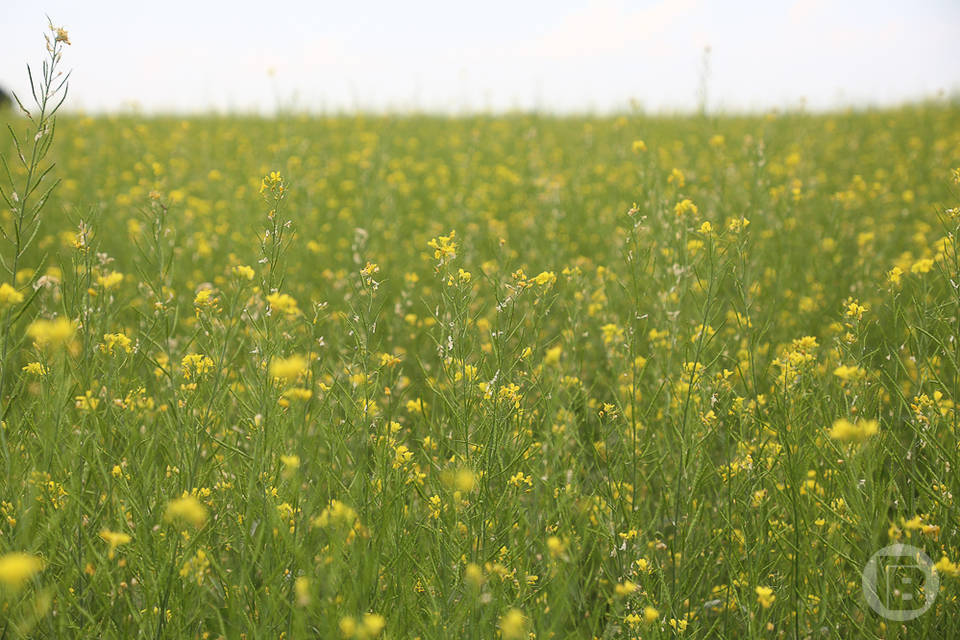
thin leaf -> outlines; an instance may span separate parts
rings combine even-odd
[[[29,64],[27,64],[27,71],[29,79],[31,90],[35,103],[39,105],[39,101],[37,96],[34,79],[32,74],[32,70]]]

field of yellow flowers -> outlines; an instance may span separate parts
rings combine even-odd
[[[12,111],[1,116],[16,136],[3,139],[0,299],[0,638],[748,638],[945,638],[960,633],[960,288],[960,105],[943,103],[850,113],[717,117],[386,116],[162,117],[60,115],[52,126],[57,77],[29,118]],[[933,560],[939,583],[929,610],[910,621],[880,616],[865,599],[861,573],[875,551],[897,542],[920,548]],[[925,602],[926,577],[889,590],[898,612]],[[67,43],[51,35],[51,57]]]

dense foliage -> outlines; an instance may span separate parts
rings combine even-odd
[[[63,181],[30,219],[16,194],[4,209],[2,436],[0,497],[0,637],[374,638],[948,637],[958,626],[960,383],[959,213],[960,107],[931,104],[865,112],[738,117],[362,116],[59,117],[54,135],[12,112],[5,116],[26,152],[22,163],[11,138],[0,145],[10,171],[4,190],[9,199],[31,175],[29,149],[54,139],[38,170],[57,162],[43,184]],[[931,610],[911,622],[884,621],[864,601],[860,573],[875,550],[897,541],[918,546],[935,561],[941,589]]]

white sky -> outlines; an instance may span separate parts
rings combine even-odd
[[[704,47],[711,46],[707,92],[710,109],[736,110],[799,106],[803,99],[810,108],[889,103],[960,92],[960,0],[662,0],[446,1],[207,0],[0,0],[0,86],[26,91],[25,62],[40,63],[46,14],[68,29],[73,45],[65,54],[66,66],[74,70],[68,104],[72,109],[170,111],[242,110],[269,113],[279,108],[314,110],[386,109],[442,111],[530,109],[557,111],[606,111],[627,108],[631,98],[648,110],[696,109]]]

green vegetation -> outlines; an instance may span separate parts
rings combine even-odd
[[[156,118],[60,116],[56,123],[8,114],[16,139],[0,143],[5,161],[0,321],[3,325],[0,490],[0,637],[7,638],[754,638],[926,638],[957,634],[960,587],[960,448],[960,257],[956,240],[960,219],[960,105],[932,104],[869,112],[728,117],[370,116]],[[896,541],[920,547],[936,564],[941,590],[930,611],[909,622],[886,621],[869,608],[861,590],[861,571],[874,552]]]

